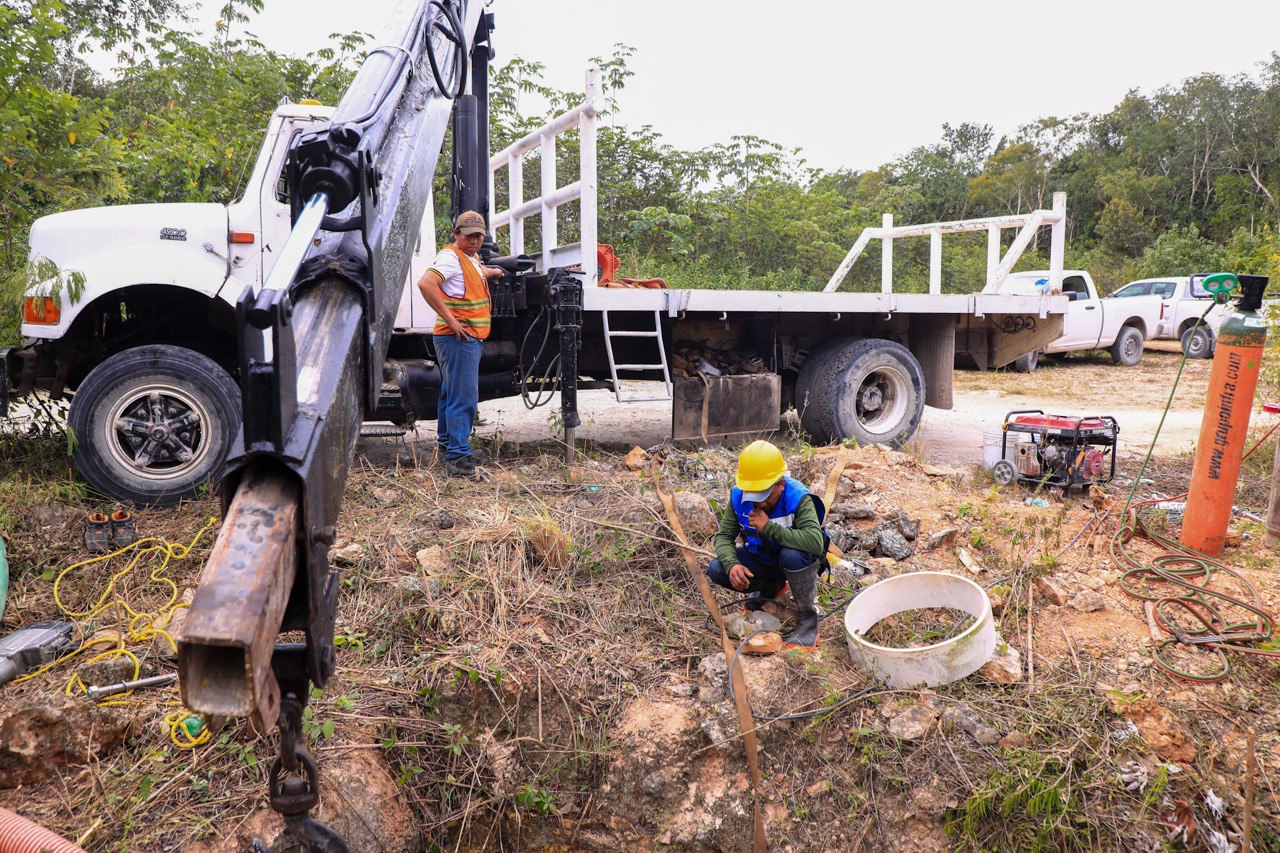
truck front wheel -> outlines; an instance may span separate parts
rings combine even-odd
[[[1127,326],[1122,328],[1116,340],[1109,349],[1113,362],[1122,366],[1135,366],[1141,359],[1144,347],[1145,339],[1141,330],[1132,326]]]
[[[232,377],[212,359],[186,348],[166,345],[149,345],[126,350],[109,358],[90,372],[75,392],[69,411],[69,424],[77,441],[74,456],[78,469],[92,487],[108,497],[141,505],[167,506],[195,496],[200,488],[217,477],[240,421],[240,394]]]
[[[817,439],[826,442],[853,439],[862,444],[880,443],[896,447],[904,445],[916,431],[923,413],[925,394],[925,383],[922,367],[907,348],[895,342],[879,339],[844,339],[830,342],[815,352],[802,367],[797,383],[797,402],[804,428]]]

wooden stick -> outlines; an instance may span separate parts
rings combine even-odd
[[[1253,818],[1253,805],[1255,793],[1256,753],[1256,735],[1252,728],[1247,731],[1247,768],[1245,780],[1245,796],[1241,853],[1250,853]]]

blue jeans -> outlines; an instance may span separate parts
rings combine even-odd
[[[797,571],[806,567],[813,563],[818,557],[788,548],[782,548],[779,553],[779,561],[774,564],[764,564],[750,551],[745,547],[738,547],[736,551],[738,562],[749,570],[753,575],[746,590],[740,592],[759,592],[766,597],[776,596],[782,589],[786,581],[785,571]],[[729,577],[729,567],[724,567],[719,559],[715,557],[707,567],[706,574],[709,580],[718,585],[738,592],[733,586]]]
[[[442,376],[437,419],[437,442],[445,457],[451,459],[471,455],[472,451],[469,441],[477,412],[479,389],[479,370],[482,342],[476,339],[461,341],[454,335],[433,335],[434,345]]]

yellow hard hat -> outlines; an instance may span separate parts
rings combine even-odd
[[[743,498],[749,501],[758,502],[764,500],[774,485],[786,475],[786,463],[780,450],[772,443],[762,440],[758,440],[745,447],[738,460],[736,486],[743,491]]]

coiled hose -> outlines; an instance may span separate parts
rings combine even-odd
[[[45,828],[7,809],[0,808],[0,853],[84,853],[82,848]]]

